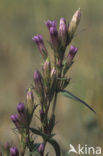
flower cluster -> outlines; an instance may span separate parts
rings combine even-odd
[[[34,73],[33,80],[34,78],[34,83],[32,87],[28,89],[26,96],[26,102],[24,103],[22,102],[18,103],[17,108],[17,113],[12,115],[11,114],[11,119],[15,126],[18,131],[20,138],[20,147],[19,151],[18,148],[14,146],[9,148],[8,153],[7,151],[7,156],[11,155],[12,156],[24,156],[27,148],[28,150],[28,154],[31,156],[36,154],[37,152],[41,156],[47,156],[50,154],[48,153],[44,153],[47,142],[48,142],[52,145],[55,150],[56,154],[56,156],[60,156],[60,148],[58,144],[53,138],[54,134],[53,133],[53,129],[55,125],[55,112],[56,104],[58,93],[62,93],[66,96],[76,100],[82,103],[92,110],[93,112],[94,110],[83,101],[78,98],[71,93],[65,90],[64,90],[68,85],[70,81],[70,77],[69,79],[66,74],[73,63],[74,57],[79,49],[72,45],[70,46],[68,54],[66,54],[66,50],[68,46],[71,42],[73,38],[78,25],[80,21],[81,14],[80,9],[78,9],[73,16],[68,26],[67,22],[66,22],[65,18],[61,18],[60,20],[59,27],[59,31],[57,28],[57,24],[56,20],[53,21],[49,20],[45,23],[48,29],[50,37],[49,42],[50,45],[53,51],[53,60],[52,60],[46,47],[44,43],[44,41],[42,35],[38,35],[33,37],[32,39],[36,44],[42,56],[43,60],[42,66],[42,70],[41,72],[37,70]],[[40,120],[41,125],[42,126],[36,129],[31,127],[30,125],[35,111],[38,106],[39,108],[39,115],[38,119]],[[38,143],[35,143],[35,139],[33,139],[32,134],[38,135],[42,137],[42,142]],[[34,93],[32,92],[35,92],[35,100],[33,95]]]

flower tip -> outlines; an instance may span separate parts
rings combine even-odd
[[[12,147],[11,146],[10,151],[11,156],[19,156],[19,153],[17,148],[16,147]]]
[[[18,113],[22,114],[22,112],[23,114],[25,110],[25,106],[24,103],[18,103],[17,108]]]
[[[13,122],[16,122],[18,119],[18,114],[12,114],[10,117]]]

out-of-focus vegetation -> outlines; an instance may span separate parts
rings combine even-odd
[[[68,88],[70,91],[84,100],[89,104],[96,110],[97,114],[95,115],[82,105],[78,103],[72,101],[60,96],[58,99],[57,110],[57,121],[59,121],[55,129],[57,133],[57,137],[60,143],[63,150],[67,151],[70,143],[77,145],[78,143],[82,144],[95,145],[101,146],[103,143],[103,117],[102,113],[103,109],[103,68],[103,43],[103,0],[67,0],[23,0],[1,0],[0,3],[0,141],[4,143],[7,140],[11,140],[16,139],[13,135],[12,126],[13,126],[9,118],[10,114],[16,111],[16,105],[19,101],[23,101],[27,89],[33,82],[33,73],[35,68],[39,68],[41,61],[40,55],[38,50],[36,46],[33,42],[31,38],[36,34],[40,33],[46,38],[45,42],[49,37],[48,32],[44,23],[45,20],[50,19],[55,19],[59,22],[60,17],[65,17],[69,22],[72,15],[80,6],[82,13],[82,19],[80,23],[79,28],[74,39],[72,43],[79,47],[79,52],[75,58],[75,62],[73,66],[68,74],[72,79],[69,87]],[[50,48],[51,54],[52,52]]]

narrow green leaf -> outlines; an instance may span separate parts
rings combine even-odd
[[[55,151],[56,155],[56,156],[60,156],[61,155],[60,152],[60,148],[58,143],[53,139],[49,139],[48,141],[53,147]]]
[[[76,101],[81,103],[85,105],[87,107],[92,111],[95,113],[96,113],[93,108],[92,108],[85,102],[76,96],[74,95],[70,92],[66,90],[61,90],[60,92],[63,94],[61,95],[65,95],[64,96]]]
[[[42,132],[40,131],[42,130],[38,130],[34,128],[29,128],[32,132],[33,133],[37,135],[41,136],[45,139],[48,140],[54,136],[55,134],[48,135]]]

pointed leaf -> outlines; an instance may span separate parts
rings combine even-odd
[[[58,143],[53,139],[49,139],[48,141],[53,147],[55,151],[56,155],[56,156],[60,156],[61,155],[60,152],[60,148]]]
[[[29,128],[32,132],[33,133],[37,135],[41,136],[45,139],[48,140],[54,136],[55,134],[48,135],[42,132],[40,131],[42,130],[38,130],[34,128]]]
[[[61,92],[63,96],[64,94],[64,96],[76,101],[81,103],[85,105],[87,107],[92,111],[95,113],[97,113],[92,109],[94,108],[92,108],[85,102],[76,96],[74,95],[70,92],[66,90],[62,90],[59,92]]]

